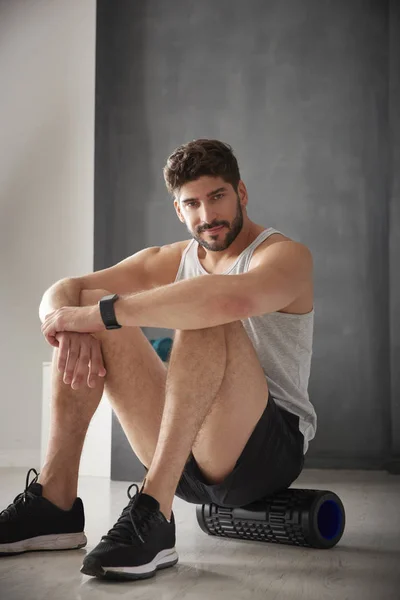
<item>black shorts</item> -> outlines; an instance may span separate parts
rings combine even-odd
[[[217,484],[209,484],[200,470],[192,452],[189,457],[174,495],[190,503],[201,504],[214,503],[218,505],[232,508],[242,506],[288,488],[299,476],[304,466],[304,437],[299,428],[299,417],[279,407],[269,393],[267,406],[254,429],[233,470],[223,481]]]

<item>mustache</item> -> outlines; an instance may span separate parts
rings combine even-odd
[[[227,226],[229,229],[229,223],[225,222],[215,222],[209,225],[205,225],[197,229],[198,233],[221,226]]]

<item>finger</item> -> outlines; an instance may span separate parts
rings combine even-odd
[[[54,346],[58,346],[58,343],[56,343],[56,337],[57,331],[52,327],[45,327],[42,325],[41,329],[42,333],[48,342],[49,343]]]
[[[57,347],[60,345],[59,344],[56,338],[56,332],[50,327],[43,323],[41,326],[41,330],[46,340],[51,346]]]
[[[64,375],[64,383],[69,384],[73,381],[74,374],[77,362],[79,356],[79,352],[80,342],[78,336],[67,335],[63,337],[69,338],[70,342],[69,346],[69,350]]]
[[[87,383],[88,387],[93,388],[97,387],[96,386],[97,376],[94,372],[93,374],[92,363],[92,362],[90,359],[88,367]]]
[[[58,371],[64,373],[67,361],[70,343],[70,338],[67,336],[60,335],[58,339],[59,341],[59,346],[58,361],[57,365]]]
[[[96,381],[101,371],[102,374],[104,370],[103,359],[101,349],[101,345],[99,340],[93,338],[92,341],[90,350],[91,352],[89,368],[89,372],[88,383],[89,387],[95,387]]]
[[[86,379],[87,375],[88,367],[90,359],[90,350],[89,345],[87,341],[84,336],[79,336],[80,346],[79,356],[73,378],[71,386],[74,390],[79,388],[82,382]]]
[[[86,381],[88,377],[89,368],[89,364],[86,365],[83,369],[80,365],[80,361],[78,360],[76,364],[76,368],[75,369],[71,386],[75,390],[79,388],[82,381]],[[76,379],[75,381],[76,376],[78,377],[78,381],[79,383],[77,385]]]
[[[57,348],[59,347],[59,343],[56,338],[52,336],[46,335],[45,338],[48,343],[52,346]]]
[[[57,332],[61,332],[64,330],[59,313],[59,309],[53,313],[42,323],[41,328],[42,332],[46,337],[49,336],[55,338]]]
[[[90,360],[89,363],[89,369],[87,379],[87,385],[91,388],[95,388],[100,379],[98,374],[93,366],[92,360]]]
[[[94,372],[101,377],[104,377],[106,374],[106,370],[104,364],[103,356],[102,352],[101,343],[97,338],[93,338],[93,342],[91,358],[94,364],[93,369]]]
[[[51,333],[51,329],[53,328],[53,318],[50,317],[43,322],[41,326],[41,329],[44,335]]]

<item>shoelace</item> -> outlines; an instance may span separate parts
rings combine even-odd
[[[149,528],[150,522],[154,516],[154,512],[143,506],[138,507],[136,506],[146,481],[144,481],[140,490],[138,484],[131,484],[127,490],[127,494],[130,500],[127,506],[123,509],[122,513],[117,522],[102,539],[104,541],[114,541],[131,545],[138,545],[139,541],[144,544],[144,540],[141,534],[146,532]],[[130,491],[134,486],[136,489],[135,496],[131,496]]]
[[[27,505],[29,502],[37,497],[36,495],[29,491],[29,487],[33,484],[37,482],[39,474],[34,468],[30,468],[27,474],[25,489],[23,492],[16,496],[13,502],[5,509],[0,512],[0,520],[4,521],[9,520],[17,515],[20,508]],[[35,475],[34,480],[29,481],[32,471]]]

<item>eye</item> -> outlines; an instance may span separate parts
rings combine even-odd
[[[219,199],[223,197],[225,195],[222,193],[218,194],[217,193],[214,197],[214,198]]]
[[[193,201],[185,203],[186,206],[189,207],[196,205],[196,202]]]

